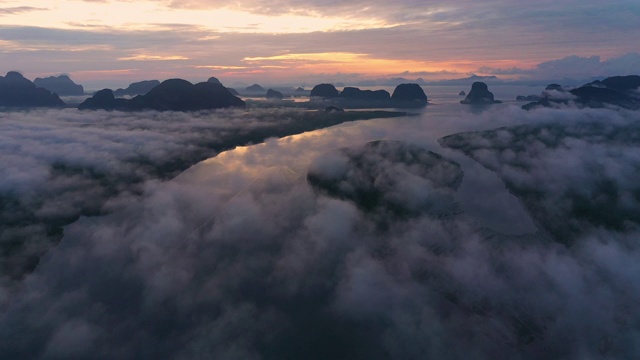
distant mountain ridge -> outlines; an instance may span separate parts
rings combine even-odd
[[[82,85],[77,84],[71,80],[68,75],[61,75],[57,76],[51,76],[43,78],[36,78],[33,83],[38,87],[46,89],[61,96],[80,96],[84,95],[84,89]]]

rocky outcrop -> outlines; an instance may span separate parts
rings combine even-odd
[[[464,100],[461,101],[462,104],[466,104],[479,105],[489,104],[500,103],[500,101],[496,101],[492,92],[489,91],[486,83],[480,82],[473,82],[472,86],[470,91]]]
[[[339,107],[352,109],[363,108],[416,108],[425,106],[427,103],[427,96],[418,84],[402,84],[397,86],[392,97],[386,90],[364,90],[354,87],[345,87],[340,93],[333,84],[318,84],[311,90],[310,97],[316,100],[321,99],[325,102],[330,102]]]
[[[244,106],[244,101],[231,94],[223,85],[205,82],[194,84],[182,79],[171,79],[163,82],[144,95],[140,95],[128,100],[115,98],[109,89],[102,90],[81,104],[78,109],[91,109],[122,110],[126,111],[137,110],[182,111],[194,111],[232,107],[239,107]]]
[[[466,96],[466,95],[465,91],[460,91],[458,95],[461,96]]]
[[[207,81],[208,83],[212,83],[222,85],[222,83],[215,77],[210,77]]]
[[[132,83],[125,89],[120,88],[114,91],[114,96],[119,97],[126,96],[130,96],[143,95],[147,93],[154,88],[160,84],[160,81],[156,80],[146,80],[143,81]]]
[[[284,97],[282,93],[278,91],[272,89],[268,89],[266,96],[267,99],[283,99]]]
[[[69,76],[65,75],[61,75],[57,76],[53,76],[42,78],[36,78],[33,83],[38,87],[46,89],[61,96],[79,96],[84,95],[84,90],[83,86],[75,83],[71,80]]]
[[[310,93],[310,97],[325,98],[336,98],[340,96],[339,92],[334,85],[330,84],[321,84],[314,86]]]
[[[65,103],[57,95],[46,89],[38,87],[29,80],[23,77],[20,73],[11,71],[7,73],[5,77],[0,77],[0,106],[5,107],[22,107],[26,108],[33,107],[64,107]]]
[[[391,98],[392,100],[399,101],[411,101],[422,102],[427,103],[427,97],[420,85],[413,83],[404,83],[406,84],[401,84],[396,87]]]
[[[390,100],[390,95],[388,91],[382,90],[362,90],[358,88],[352,87],[345,87],[341,93],[340,92],[340,97],[346,99],[362,100],[373,101],[381,101]]]

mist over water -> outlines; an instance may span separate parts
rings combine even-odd
[[[17,291],[5,292],[0,320],[0,353],[12,358],[91,359],[271,359],[294,358],[404,359],[427,358],[446,359],[631,358],[640,352],[640,264],[638,220],[633,214],[640,204],[637,186],[640,113],[605,109],[567,109],[526,112],[511,103],[478,109],[444,101],[430,105],[417,116],[355,122],[227,151],[198,164],[167,181],[145,173],[132,190],[105,197],[109,214],[82,218],[65,228],[60,244],[48,250],[33,273],[22,280]],[[406,217],[367,212],[354,201],[317,192],[306,181],[310,164],[330,175],[342,164],[347,177],[359,174],[333,155],[345,147],[357,152],[374,140],[398,141],[429,150],[459,164],[464,174],[460,186],[452,195],[461,212],[443,219],[428,212]],[[149,158],[183,154],[199,131],[178,124],[209,120],[188,118],[163,122],[130,115],[120,125],[129,132],[133,124],[148,124],[130,141],[112,141],[127,145],[122,151],[147,151]],[[431,182],[407,176],[410,164],[395,164],[385,176],[406,179],[403,186],[388,190],[393,199],[435,199]],[[596,201],[605,192],[608,200],[597,203],[626,217],[620,228],[573,210],[573,190]],[[36,176],[44,155],[33,155],[33,165],[19,167],[25,177],[1,184],[12,191],[27,191],[25,178],[50,187]],[[111,156],[118,150],[104,147],[92,162],[127,174],[139,167]],[[34,138],[38,128],[55,125],[25,121],[10,125],[24,138]],[[218,113],[219,124],[244,122],[242,116]],[[98,148],[105,134],[100,133],[84,150]],[[55,143],[33,154],[57,154]],[[602,192],[601,183],[613,183],[614,191]],[[559,242],[558,235],[571,236],[571,242]],[[75,157],[78,150],[66,150],[66,157]],[[380,218],[393,219],[380,226]],[[439,139],[460,132],[459,137]]]

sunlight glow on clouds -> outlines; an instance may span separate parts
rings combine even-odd
[[[318,31],[331,31],[386,27],[391,26],[380,20],[338,16],[332,17],[286,14],[274,16],[251,13],[238,10],[220,9],[200,10],[177,8],[169,8],[156,1],[106,1],[95,2],[63,0],[54,2],[50,9],[45,9],[26,7],[12,7],[0,9],[0,25],[33,24],[40,26],[59,28],[76,28],[90,25],[132,30],[150,30],[178,24],[196,26],[206,29],[225,32],[300,33]]]
[[[376,58],[368,54],[341,52],[326,52],[322,53],[288,53],[264,57],[245,57],[242,61],[249,64],[263,68],[284,68],[328,72],[339,72],[344,69],[345,65],[353,67],[359,72],[377,76],[398,73],[428,73],[432,76],[440,72],[444,75],[449,75],[453,72],[465,73],[474,69],[472,62],[462,61],[451,61],[441,62],[406,60]],[[442,71],[449,68],[449,73]]]
[[[0,8],[0,16],[17,14],[35,11],[48,10],[45,8],[40,8],[28,6],[17,6],[19,7],[14,7]]]
[[[245,57],[243,61],[251,62],[258,61],[270,61],[285,60],[308,61],[319,61],[342,62],[350,62],[363,59],[361,58],[367,54],[342,53],[338,52],[327,52],[323,53],[314,53],[300,54],[290,53],[266,57]]]
[[[194,68],[204,69],[223,70],[236,70],[245,69],[248,67],[242,66],[231,66],[211,65],[200,65],[202,66],[197,66]]]
[[[135,56],[117,58],[119,59],[117,60],[126,61],[168,61],[183,60],[187,60],[190,58],[183,56],[178,55],[170,56],[148,55],[133,55]]]

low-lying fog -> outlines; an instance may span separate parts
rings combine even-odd
[[[157,170],[195,157],[224,130],[263,126],[268,119],[285,116],[283,110],[225,111],[198,114],[47,111],[2,114],[0,192],[4,200],[0,217],[11,220],[18,210],[38,217],[74,215],[74,206],[94,206],[94,216],[82,217],[67,227],[57,246],[45,240],[32,242],[44,254],[32,273],[17,280],[5,275],[0,296],[0,353],[10,358],[74,359],[319,359],[338,358],[361,359],[538,359],[633,358],[640,350],[640,251],[637,239],[640,209],[640,113],[607,109],[545,109],[528,112],[507,103],[480,110],[455,104],[428,105],[418,116],[360,121],[227,151],[194,166],[168,181],[174,173]],[[433,168],[417,169],[415,161],[397,161],[364,145],[378,139],[400,146],[401,157],[414,157],[413,145],[434,152],[460,165],[463,182],[444,189],[435,185]],[[50,236],[36,225],[24,227],[17,223],[1,232],[2,240]],[[368,208],[347,195],[361,184],[373,187],[381,200]],[[336,183],[337,192],[312,186],[306,177],[309,170]],[[18,254],[4,248],[4,267],[23,263]],[[437,216],[443,205],[458,209],[446,216]],[[397,212],[397,204],[408,204],[409,213]]]

